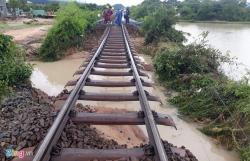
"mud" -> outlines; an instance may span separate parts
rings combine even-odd
[[[176,94],[171,91],[166,91],[163,87],[156,85],[156,89],[151,88],[147,87],[145,88],[148,92],[156,94],[160,97],[163,102],[163,106],[156,102],[149,102],[152,109],[159,112],[171,115],[177,125],[177,131],[173,128],[163,126],[159,125],[158,127],[162,139],[166,140],[180,147],[180,146],[184,145],[188,149],[196,156],[198,160],[207,161],[215,160],[226,161],[238,161],[239,159],[237,153],[233,151],[229,152],[218,146],[213,143],[212,139],[204,135],[198,130],[195,128],[199,128],[200,124],[190,123],[185,121],[181,119],[176,108],[167,103],[166,99]],[[36,76],[33,75],[31,80],[35,85],[35,87],[43,89],[56,95],[61,92],[66,82],[72,79],[78,78],[79,76],[72,77],[72,73],[73,73],[77,70],[84,59],[72,59],[70,60],[62,60],[57,62],[51,63],[45,63],[37,62],[36,68],[37,68]],[[136,111],[140,110],[140,106],[138,102],[103,102],[99,101],[95,102],[91,101],[77,101],[85,105],[89,105],[93,106],[110,108],[115,109],[125,109],[129,111]],[[102,92],[125,93],[132,92],[136,89],[134,87],[128,88],[110,88],[88,87],[84,87],[84,90],[88,92]],[[109,79],[118,80],[130,80],[132,77],[113,77],[91,76],[91,79],[100,80],[111,80]],[[154,76],[152,72],[148,72],[150,79],[143,77],[144,80],[149,81],[155,81]],[[150,63],[150,56],[140,55],[144,61]],[[145,126],[139,126],[147,137],[146,130]],[[58,91],[58,93],[50,91],[53,89]],[[67,87],[68,90],[72,89],[72,87]],[[38,78],[43,77],[43,80]]]

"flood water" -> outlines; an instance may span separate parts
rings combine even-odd
[[[237,70],[236,66],[229,65],[231,66],[225,65],[223,65],[222,68],[231,79],[239,80],[240,78],[246,74],[245,68],[246,69],[250,70],[250,57],[249,59],[250,54],[249,53],[250,41],[249,36],[250,38],[250,24],[228,24],[206,23],[179,23],[174,27],[178,30],[181,30],[186,33],[190,33],[192,35],[190,36],[185,35],[188,39],[187,45],[188,44],[194,42],[194,39],[197,39],[199,34],[200,34],[204,31],[209,31],[209,33],[206,39],[206,40],[210,41],[207,43],[212,45],[215,49],[219,49],[224,55],[228,50],[231,57],[237,57],[237,58],[236,62],[241,63],[244,65],[239,65]]]
[[[160,97],[163,102],[163,105],[157,102],[150,102],[151,110],[171,115],[177,126],[177,130],[171,127],[168,127],[157,125],[162,139],[166,140],[179,147],[183,145],[195,155],[199,161],[238,161],[240,160],[236,152],[230,152],[219,147],[213,143],[211,138],[207,137],[197,130],[200,126],[199,124],[184,121],[178,117],[178,110],[167,103],[166,98],[163,93],[161,87],[156,87],[156,89],[146,87],[145,89],[149,92],[156,94]],[[244,64],[237,69],[234,65],[230,67],[225,65],[222,66],[227,75],[236,80],[245,75],[245,68],[250,69],[249,49],[250,37],[250,25],[234,24],[219,24],[197,23],[180,23],[175,26],[175,28],[191,34],[192,36],[187,37],[188,41],[186,44],[193,42],[203,31],[210,31],[207,39],[212,46],[224,53],[230,51],[231,57],[238,57],[237,62]],[[80,77],[76,76],[72,77],[73,73],[77,70],[82,63],[84,59],[71,59],[69,60],[63,60],[51,63],[34,62],[37,64],[31,79],[33,86],[42,90],[51,96],[59,94],[64,88],[67,81]],[[101,106],[131,110],[140,110],[139,102],[124,102],[78,101],[86,105]],[[84,90],[88,92],[98,92],[129,93],[135,91],[135,88],[111,88],[89,87],[85,87]],[[113,77],[91,76],[90,79],[101,80],[129,80],[133,77]],[[150,79],[143,77],[144,80],[149,81],[153,81],[153,73],[147,72],[150,76]],[[150,58],[141,54],[141,58],[148,62],[150,61]],[[146,129],[145,126],[140,126],[142,130],[146,133]]]
[[[166,98],[162,92],[160,86],[155,89],[147,87],[145,88],[148,92],[156,94],[162,99],[163,105],[157,102],[150,102],[151,109],[161,113],[168,114],[172,117],[177,126],[177,130],[172,127],[166,127],[161,125],[157,125],[162,139],[166,140],[175,145],[179,147],[183,145],[188,149],[196,156],[199,161],[236,161],[240,160],[236,152],[230,152],[219,147],[212,143],[212,139],[204,135],[196,129],[200,126],[194,123],[188,123],[179,118],[177,109],[171,106],[166,102]],[[51,63],[36,62],[36,68],[31,78],[34,87],[38,88],[42,90],[50,95],[57,95],[64,89],[64,85],[70,80],[80,77],[76,76],[72,77],[73,73],[77,70],[82,63],[84,59],[72,59],[70,60],[63,60]],[[118,108],[130,110],[140,110],[140,106],[139,102],[113,102],[91,101],[78,101],[86,105],[102,106],[114,108]],[[135,91],[135,87],[127,88],[111,88],[89,87],[84,87],[85,92],[98,92],[129,93]],[[101,80],[129,80],[133,77],[111,77],[95,76],[91,76],[90,79]],[[149,81],[153,80],[152,73],[148,72],[150,79],[146,77],[142,77],[144,80]],[[144,125],[139,127],[146,133],[146,129]],[[143,56],[146,61],[150,61],[150,58],[146,56]],[[66,89],[72,89],[71,87]]]

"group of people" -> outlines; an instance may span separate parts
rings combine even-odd
[[[114,22],[114,18],[115,20],[115,24],[119,25],[120,27],[122,23],[122,17],[124,13],[124,18],[126,23],[130,23],[129,22],[130,11],[128,7],[126,9],[123,14],[123,10],[119,10],[119,8],[114,15],[113,12],[112,7],[106,6],[106,8],[103,12],[104,23],[107,24],[113,22]]]

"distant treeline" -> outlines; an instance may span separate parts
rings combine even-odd
[[[49,10],[56,12],[60,7],[60,5],[63,5],[70,2],[60,2],[54,1],[44,4],[39,3],[35,1],[33,1],[35,2],[30,4],[25,0],[9,0],[9,3],[7,4],[7,8],[13,8],[13,7],[21,9],[25,12],[29,12],[31,8],[35,10],[40,10],[51,11]],[[77,6],[82,9],[93,11],[100,11],[100,12],[104,9],[105,9],[107,5],[110,6],[110,4],[102,5],[98,5],[94,3],[87,3],[81,4],[83,3],[77,3]]]
[[[250,8],[247,8],[247,4],[246,0],[216,0],[218,1],[212,0],[185,0],[181,2],[174,3],[174,0],[170,0],[167,2],[177,6],[177,9],[180,14],[181,18],[181,19],[193,21],[197,20],[200,21],[209,21],[213,20],[228,21],[250,21]]]
[[[224,21],[250,21],[250,8],[247,8],[247,1],[245,0],[185,0],[181,2],[182,1],[172,0],[163,1],[157,0],[144,0],[140,5],[134,6],[132,7],[131,16],[135,19],[139,21],[143,21],[144,20],[140,18],[142,18],[153,13],[154,15],[155,9],[158,6],[162,5],[170,7],[175,7],[180,16],[179,15],[180,19],[191,21],[211,21],[215,20]]]

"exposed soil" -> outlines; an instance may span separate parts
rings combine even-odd
[[[1,119],[0,130],[4,132],[0,134],[0,159],[5,158],[5,150],[8,149],[20,150],[24,148],[26,151],[33,150],[41,141],[46,135],[54,120],[59,112],[60,106],[54,107],[56,106],[52,103],[56,97],[51,97],[38,89],[32,88],[30,84],[23,84],[12,88],[15,90],[14,95],[8,98],[0,107],[0,121]],[[138,126],[116,126],[80,125],[76,125],[69,121],[64,129],[58,142],[62,147],[69,148],[98,149],[112,149],[132,147],[139,147],[149,142],[147,138]],[[30,55],[35,52],[41,43],[40,38],[46,36],[46,30],[52,26],[50,25],[41,26],[17,30],[6,31],[5,34],[14,36],[14,41],[19,44],[23,45]],[[83,51],[79,51],[75,48],[68,49],[65,59],[70,59],[79,58],[88,55],[90,51],[95,46],[105,30],[105,26],[97,26],[97,28],[89,31],[89,35],[82,47]],[[122,110],[100,107],[90,107],[79,104],[74,108],[78,111],[83,112],[109,113],[126,113],[131,111]],[[138,30],[128,24],[127,27],[131,37],[138,37]],[[174,146],[165,142],[166,150],[169,149],[169,146]],[[146,65],[146,70],[152,69],[152,67]],[[15,22],[22,24],[21,20]],[[7,160],[13,159],[11,156]],[[14,22],[10,24],[15,26]],[[13,160],[19,160],[17,157]],[[30,56],[30,60],[34,59]],[[189,157],[193,157],[191,153]]]
[[[15,91],[14,94],[4,101],[0,107],[1,114],[0,135],[0,159],[4,161],[4,159],[17,161],[24,160],[28,161],[31,160],[32,156],[28,156],[24,158],[5,157],[6,149],[13,149],[16,151],[30,151],[35,154],[37,148],[48,132],[60,110],[55,110],[53,102],[54,102],[55,98],[49,96],[40,90],[32,87],[30,83],[12,87]],[[136,126],[91,126],[87,124],[73,124],[72,121],[68,121],[56,145],[61,145],[62,148],[100,149],[116,149],[138,147],[143,147],[148,144],[148,140],[141,130]],[[113,109],[101,107],[96,107],[84,106],[81,104],[77,104],[75,108],[77,112],[119,114],[129,112],[131,111]],[[187,150],[185,150],[188,156],[184,157],[169,152],[170,147],[175,147],[164,140],[163,143],[168,155],[179,160],[183,159],[196,161],[195,157]],[[129,159],[125,157],[125,161]]]
[[[51,23],[52,23],[56,20],[52,19],[46,19],[38,18],[34,20],[23,18],[19,18],[15,20],[9,20],[5,23],[9,26],[11,27],[5,31],[4,34],[9,35],[14,37],[13,41],[21,47],[21,48],[25,50],[27,54],[25,59],[31,61],[38,60],[37,54],[37,50],[40,46],[42,44],[42,40],[45,38],[47,31],[53,25],[45,25]],[[105,25],[98,25],[93,29],[89,31],[87,31],[87,36],[86,40],[83,45],[79,48],[73,47],[69,48],[65,53],[65,58],[63,59],[74,59],[81,58],[89,54],[90,51],[96,46],[106,27]],[[19,26],[25,24],[36,24],[40,26],[35,26],[27,28],[19,29],[12,29],[11,26]]]
[[[35,39],[37,39],[44,36],[46,33],[47,29],[51,27],[53,25],[46,25],[42,26],[36,27],[22,29],[16,30],[11,30],[4,32],[4,34],[9,35],[14,37],[14,42],[22,44],[25,43],[27,43]]]
[[[142,66],[143,66],[145,71],[153,71],[154,69],[154,67],[150,64],[142,64]]]
[[[14,42],[19,46],[27,53],[26,56],[26,60],[37,60],[36,49],[41,46],[42,40],[46,35],[47,31],[52,25],[55,20],[53,19],[44,19],[40,18],[32,19],[22,18],[18,18],[15,20],[10,20],[6,21],[6,25],[9,27],[3,33],[14,37]],[[22,25],[26,24],[26,26]]]
[[[99,134],[103,136],[104,138],[109,139],[111,138],[115,140],[120,144],[127,144],[127,148],[131,148],[135,146],[139,146],[140,144],[144,144],[148,143],[148,139],[141,130],[138,126],[126,125],[122,126],[112,125],[111,126],[107,125],[92,125],[92,127],[96,128]],[[115,109],[102,107],[91,107],[91,109],[94,109],[96,113],[114,114],[118,114],[129,113],[129,111],[119,109]]]
[[[106,26],[104,25],[98,25],[93,29],[89,31],[87,31],[87,37],[85,41],[78,51],[76,47],[72,47],[70,48],[66,51],[64,59],[78,59],[83,57],[87,57],[93,48],[97,45],[99,40],[103,34],[106,28]]]
[[[93,29],[91,31],[87,31],[87,38],[82,47],[83,47],[83,50],[86,51],[90,52],[97,44],[98,46],[98,42],[101,37],[103,34],[106,28],[106,26],[104,25],[100,25],[102,24],[98,25]]]
[[[138,126],[126,125],[121,126],[111,125],[110,126],[106,125],[91,125],[92,128],[96,129],[99,135],[100,135],[106,139],[113,139],[117,141],[119,145],[125,144],[130,148],[136,146],[138,146],[143,143],[143,144],[148,143],[148,139],[141,130]],[[98,106],[83,106],[82,104],[78,104],[75,108],[76,111],[81,112],[85,112],[86,107],[91,113],[115,114],[130,113],[135,111],[130,111],[110,108]],[[60,110],[63,105],[65,101],[56,101],[55,103],[54,110]]]
[[[149,46],[144,46],[144,39],[143,35],[139,32],[139,30],[136,26],[129,24],[125,24],[126,27],[134,46],[137,52],[137,53],[151,55],[151,51],[150,53],[151,48],[150,46],[148,47]],[[141,64],[144,68],[145,71],[153,71],[154,68],[153,68],[152,64]]]
[[[142,37],[144,36],[139,32],[139,30],[136,26],[129,24],[125,24],[126,27],[129,34],[131,38],[135,38]]]
[[[21,25],[28,22],[32,21],[32,19],[25,18],[19,17],[21,18],[14,19],[16,20],[6,19],[6,21],[1,21],[0,19],[0,23],[6,22],[4,23],[6,23],[10,26],[16,26]],[[33,22],[33,24],[36,23],[45,24],[54,22],[54,19],[47,19],[39,18],[35,18],[36,21]]]

